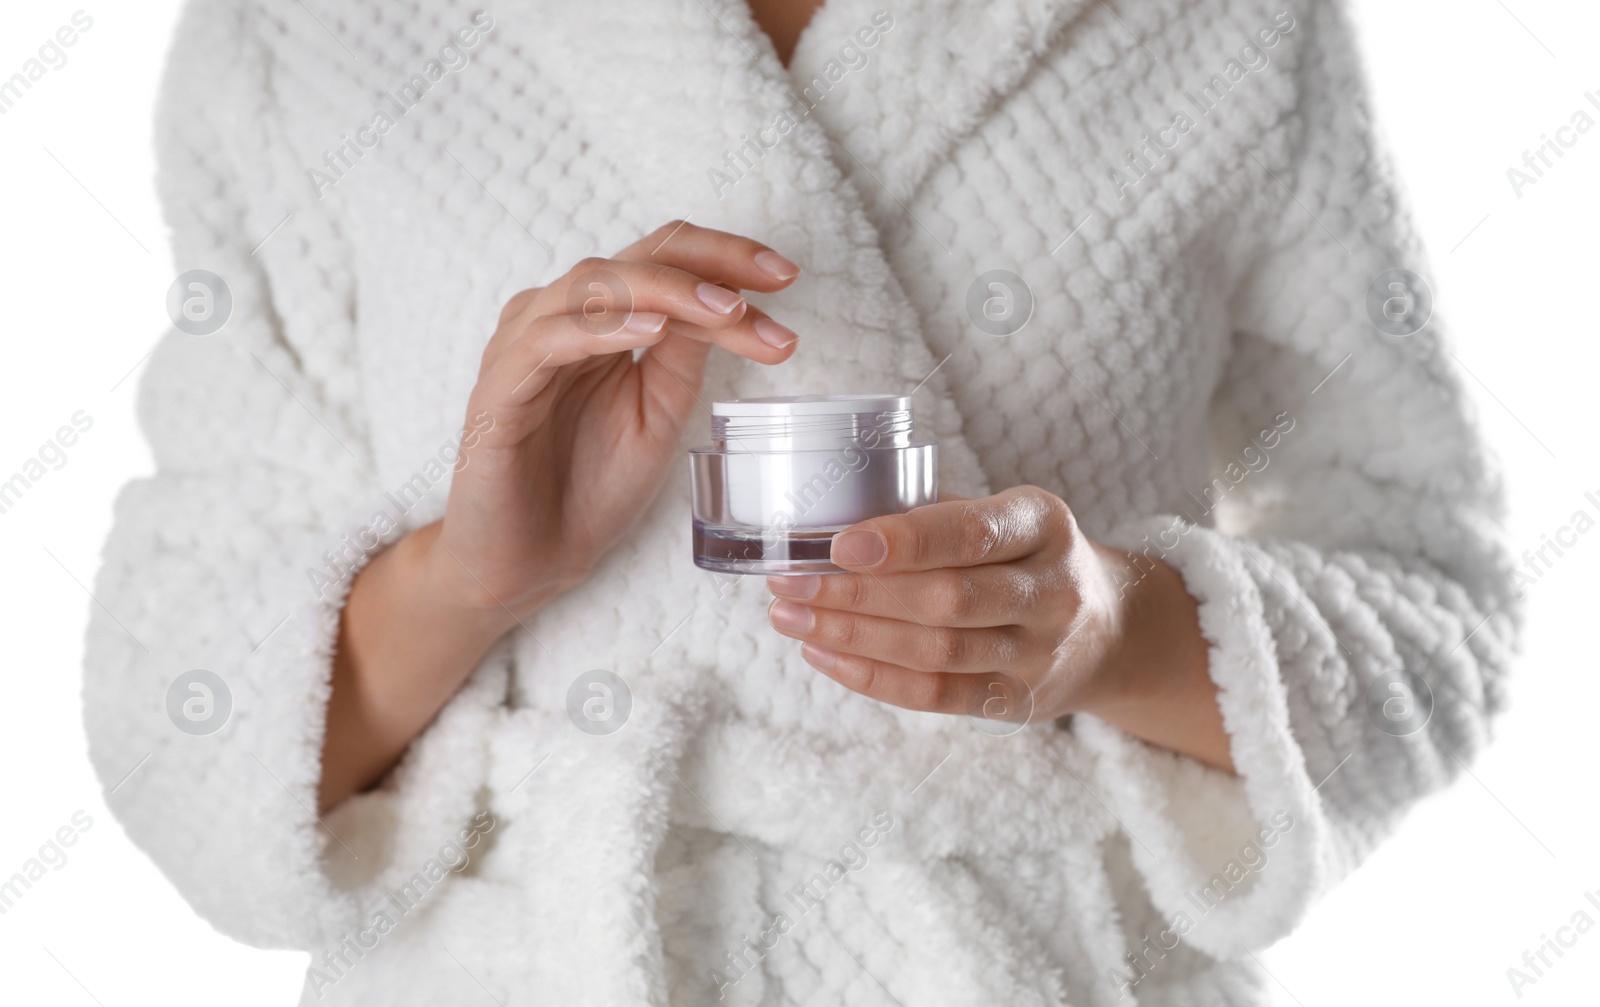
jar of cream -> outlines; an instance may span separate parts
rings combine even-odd
[[[829,557],[833,535],[867,518],[903,512],[935,501],[937,492],[937,446],[917,436],[910,397],[895,395],[810,395],[735,400],[713,403],[711,445],[690,452],[694,561],[701,568],[727,573],[766,574],[837,572]]]

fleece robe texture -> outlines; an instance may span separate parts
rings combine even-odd
[[[245,942],[311,951],[305,1003],[567,1005],[1199,1005],[1267,1002],[1269,984],[1250,955],[1288,934],[1318,897],[1362,860],[1415,801],[1449,782],[1481,747],[1503,698],[1518,612],[1499,532],[1500,493],[1434,310],[1419,332],[1387,320],[1428,305],[1377,280],[1388,269],[1428,272],[1373,132],[1345,12],[1319,0],[914,0],[888,11],[867,0],[828,0],[785,68],[741,0],[502,0],[484,11],[440,0],[207,0],[190,4],[175,39],[159,117],[160,183],[181,271],[203,268],[228,284],[232,310],[214,335],[168,334],[141,381],[140,411],[157,467],[119,495],[87,643],[86,705],[93,760],[123,824],[205,919]],[[700,397],[914,391],[920,421],[940,441],[943,488],[970,496],[1030,482],[1063,496],[1091,537],[1171,563],[1197,599],[1238,776],[1211,771],[1084,716],[1007,733],[975,720],[890,709],[826,680],[767,624],[761,581],[714,577],[691,565],[687,483],[675,478],[593,576],[504,638],[376,791],[314,814],[334,637],[351,576],[380,545],[441,516],[480,354],[505,300],[677,218],[757,237],[805,267],[792,289],[752,299],[802,335],[793,360],[769,369],[717,353]],[[221,676],[232,712],[213,734],[182,732],[168,711],[169,683],[195,668]],[[617,674],[611,734],[579,730],[568,702],[608,704],[580,675]],[[683,444],[707,440],[703,413]]]

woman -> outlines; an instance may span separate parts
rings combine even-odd
[[[1290,932],[1315,898],[1359,862],[1411,802],[1442,785],[1482,744],[1501,695],[1516,613],[1496,527],[1499,493],[1422,289],[1385,271],[1421,265],[1372,135],[1344,15],[1322,0],[923,2],[889,12],[857,0],[552,3],[519,0],[482,12],[429,2],[402,17],[379,4],[214,0],[186,13],[164,91],[161,176],[181,267],[221,276],[233,309],[215,336],[171,335],[156,352],[141,397],[158,469],[120,498],[88,643],[87,721],[110,805],[200,912],[240,940],[311,951],[305,1003],[553,1003],[1174,1004],[1266,1002],[1268,985],[1251,954]],[[691,565],[682,449],[705,438],[704,403],[743,395],[908,391],[940,441],[944,502],[842,533],[832,552],[847,574],[767,582],[711,577]]]

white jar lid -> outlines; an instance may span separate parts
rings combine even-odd
[[[915,427],[910,396],[857,394],[754,398],[715,402],[712,406],[712,444],[739,451],[781,451],[836,450],[848,444],[865,442],[866,447],[899,447],[909,444]]]
[[[714,416],[755,417],[813,416],[907,411],[911,409],[910,396],[857,394],[853,395],[812,395],[761,397],[715,402],[711,405]]]

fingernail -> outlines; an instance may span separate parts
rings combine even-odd
[[[886,542],[879,533],[867,531],[848,531],[834,538],[831,548],[831,558],[836,563],[849,566],[870,567],[882,561],[886,555]]]
[[[814,622],[812,611],[809,607],[780,599],[774,601],[769,609],[769,619],[776,628],[796,633],[803,633],[810,630]]]
[[[696,289],[697,297],[710,309],[721,314],[729,314],[742,305],[744,300],[739,294],[726,288],[709,283],[701,282]]]
[[[803,643],[801,647],[802,656],[811,664],[821,670],[826,671],[832,668],[836,662],[837,656],[834,652],[815,646],[809,643]]]
[[[755,255],[754,260],[761,269],[777,279],[782,280],[788,280],[798,275],[801,270],[797,264],[774,251],[766,250]]]
[[[820,587],[821,579],[819,575],[787,575],[785,576],[768,576],[767,581],[770,592],[781,597],[803,600],[808,600],[815,596]]]
[[[784,349],[796,342],[798,335],[786,327],[767,318],[762,318],[755,321],[754,328],[757,334],[764,342],[778,349]]]
[[[651,334],[658,332],[663,328],[667,321],[667,316],[661,313],[651,312],[632,312],[624,323],[624,328],[636,333]]]

